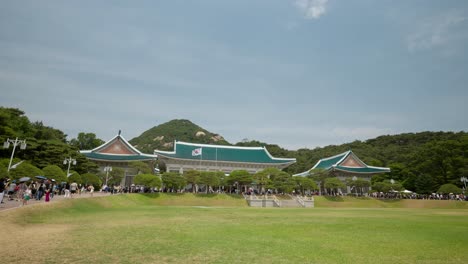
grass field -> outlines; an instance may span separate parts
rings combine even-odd
[[[321,207],[309,209],[259,208],[248,208],[240,197],[221,195],[217,196],[191,195],[161,195],[154,197],[139,195],[126,195],[74,200],[31,206],[0,214],[2,258],[10,263],[229,263],[468,263],[468,209],[432,209],[410,208],[376,208],[374,200],[336,200],[331,199],[317,200],[317,205],[326,206],[326,203],[339,204],[343,207],[347,201],[350,206],[367,202],[371,208],[343,208]],[[466,202],[459,202],[462,208]]]

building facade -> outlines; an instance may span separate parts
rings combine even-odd
[[[116,168],[120,168],[124,170],[125,174],[124,178],[122,180],[121,185],[129,187],[133,183],[133,179],[137,172],[137,171],[129,166],[131,162],[137,161],[141,161],[149,164],[151,168],[154,168],[157,156],[155,155],[141,153],[126,140],[120,133],[116,136],[100,146],[92,150],[83,150],[79,152],[97,164],[101,172],[106,173],[105,168],[107,167]]]
[[[382,167],[370,166],[361,161],[351,150],[331,157],[321,159],[309,170],[302,173],[296,174],[292,176],[300,176],[304,177],[313,174],[313,169],[321,169],[327,171],[332,177],[336,177],[345,182],[346,180],[360,178],[365,180],[370,181],[372,177],[377,174],[387,173],[390,172],[390,168]],[[351,194],[351,188],[352,187],[348,186],[346,192]]]
[[[277,158],[272,156],[265,147],[245,147],[218,145],[214,145],[191,143],[175,141],[174,146],[174,152],[155,150],[154,154],[158,156],[159,163],[165,163],[166,171],[171,172],[177,172],[182,173],[187,170],[210,171],[221,171],[228,174],[234,170],[245,170],[251,173],[255,173],[269,167],[283,169],[296,162],[295,158]]]

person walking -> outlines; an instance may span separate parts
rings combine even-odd
[[[29,199],[30,200],[32,193],[31,189],[29,187],[24,191],[23,198],[23,206],[28,204]]]
[[[93,185],[89,185],[88,187],[89,193],[90,191],[90,196],[93,197],[94,190],[94,186]]]

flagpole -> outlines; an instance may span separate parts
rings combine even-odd
[[[201,163],[203,155],[203,152],[201,147],[200,149],[201,153],[200,158],[200,172],[201,170]]]
[[[215,163],[216,171],[218,171],[217,160],[217,146],[216,149],[216,162]]]

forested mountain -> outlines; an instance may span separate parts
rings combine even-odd
[[[291,174],[299,173],[310,169],[319,159],[332,156],[346,151],[351,150],[368,165],[390,167],[393,172],[374,177],[374,180],[393,179],[401,182],[406,189],[422,193],[428,193],[436,191],[438,187],[446,183],[452,183],[463,188],[460,177],[468,177],[468,132],[420,132],[380,136],[373,139],[311,149],[287,150],[277,145],[264,143],[257,141],[245,141],[234,144],[238,146],[265,146],[272,155],[278,157],[297,158],[297,163],[289,167],[285,171]],[[18,137],[27,140],[27,150],[18,150],[15,154],[15,162],[22,160],[40,169],[50,165],[58,165],[64,168],[63,159],[70,156],[78,159],[78,164],[74,169],[80,173],[95,171],[95,165],[78,152],[78,149],[91,149],[101,144],[102,140],[96,138],[94,133],[80,133],[77,138],[67,142],[65,134],[60,130],[46,126],[40,122],[31,123],[21,110],[0,107],[0,139],[2,143],[8,138]],[[144,153],[153,153],[153,149],[166,150],[172,150],[174,140],[197,143],[231,145],[222,136],[210,132],[187,120],[173,120],[152,128],[129,142]],[[0,172],[6,171],[12,147],[8,149],[0,149]]]
[[[163,150],[173,150],[174,140],[180,141],[210,144],[230,145],[224,138],[217,134],[212,133],[204,129],[188,120],[179,119],[170,121],[154,127],[144,132],[139,136],[130,140],[129,142],[141,151],[145,153],[153,153],[154,149]]]
[[[356,141],[349,143],[312,149],[288,150],[274,144],[265,143],[253,140],[236,143],[237,146],[265,146],[274,157],[281,157],[296,158],[297,162],[284,170],[291,174],[299,173],[310,169],[319,159],[336,155],[346,151],[351,150],[368,165],[390,167],[392,172],[375,178],[393,179],[402,182],[405,188],[425,193],[434,191],[444,183],[453,183],[461,187],[460,177],[464,176],[468,177],[468,132],[421,132],[419,133],[408,133],[396,135],[386,135],[364,141]],[[195,143],[224,144],[230,145],[221,136],[213,134],[187,120],[174,120],[152,128],[130,142],[135,145],[143,152],[150,153],[155,149],[172,150],[174,139]],[[204,133],[196,136],[200,131]]]

